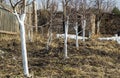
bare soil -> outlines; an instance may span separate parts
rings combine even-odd
[[[79,41],[80,46],[78,47],[80,48],[76,49],[75,44],[75,40],[69,40],[68,43],[68,54],[69,58],[68,59],[64,59],[64,43],[62,39],[54,39],[48,50],[46,50],[46,40],[44,39],[39,39],[41,38],[37,39],[33,42],[27,42],[27,50],[28,54],[29,66],[30,73],[33,77],[34,78],[120,78],[120,45],[113,41],[96,41],[98,40],[92,41],[87,41],[83,43],[84,42]],[[0,40],[0,78],[24,78],[22,65],[22,61],[20,41],[15,39],[10,39],[12,40]]]

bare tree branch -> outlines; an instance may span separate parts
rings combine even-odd
[[[26,4],[26,6],[28,6],[32,4],[35,0],[32,0],[29,4],[29,0],[28,0]]]
[[[9,0],[10,3],[12,8],[14,9],[14,4],[13,6],[12,0]]]
[[[23,1],[21,0],[19,1],[14,4],[13,5],[12,0],[9,0],[10,3],[12,8],[14,9],[12,10],[15,10],[17,5],[21,3]]]
[[[2,9],[11,13],[12,13],[12,11],[6,7],[5,8],[4,4],[0,3],[1,9]]]

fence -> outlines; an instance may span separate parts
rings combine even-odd
[[[16,35],[19,31],[19,24],[17,19],[16,16],[11,13],[10,13],[5,10],[1,8],[0,9],[0,37],[3,37],[5,35]],[[32,25],[32,9],[31,8],[33,7],[27,7],[26,10],[27,8],[27,13],[26,17],[25,22],[26,23],[30,25]],[[29,28],[30,27],[25,25],[26,29],[26,35],[28,32]]]
[[[6,11],[1,8],[0,9],[0,35],[3,34],[12,34],[10,35],[15,34],[18,32],[19,26],[15,16],[12,14]]]

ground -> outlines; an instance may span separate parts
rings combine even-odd
[[[120,45],[116,43],[118,42],[112,41],[110,41],[88,40],[85,42],[79,41],[79,45],[80,44],[78,49],[76,49],[75,44],[75,40],[68,40],[68,54],[69,58],[68,59],[64,59],[64,44],[62,39],[53,39],[52,43],[49,48],[49,50],[46,50],[46,37],[45,39],[41,37],[35,39],[34,42],[27,42],[27,50],[28,54],[29,66],[30,74],[33,75],[33,78],[120,78]],[[23,78],[23,74],[22,61],[20,45],[20,40],[14,39],[9,40],[3,39],[1,39],[0,42],[0,78]]]

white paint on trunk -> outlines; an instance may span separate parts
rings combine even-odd
[[[20,24],[20,32],[21,40],[22,54],[23,62],[24,74],[28,76],[29,76],[28,65],[27,54],[26,45],[25,32],[24,22],[19,22]]]
[[[83,32],[83,41],[85,41],[85,32],[86,28],[85,30],[86,26],[86,20],[84,20],[86,19],[82,20],[82,24]]]
[[[97,21],[97,34],[99,34],[100,30],[100,21]]]
[[[79,47],[78,42],[78,23],[76,21],[76,28],[75,26],[76,34],[76,48],[78,48]]]
[[[22,14],[21,16],[18,15],[16,11],[15,12],[14,14],[16,15],[16,16],[18,20],[20,28],[20,35],[21,41],[22,55],[23,62],[24,74],[25,76],[29,77],[28,63],[27,56],[26,43],[25,30],[25,28],[24,23],[26,14]]]
[[[68,31],[68,27],[69,21],[68,23],[69,18],[68,16],[67,21],[65,25],[65,32],[64,36],[65,34],[64,39],[64,48],[65,56],[63,57],[68,58],[67,47],[67,41]]]

